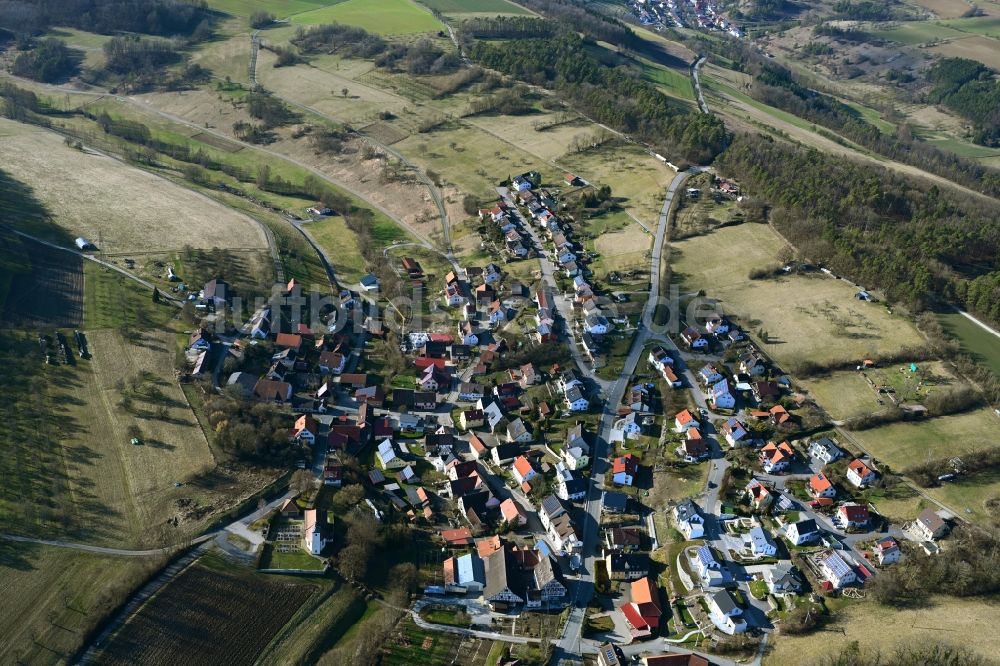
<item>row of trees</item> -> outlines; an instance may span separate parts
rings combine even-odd
[[[457,54],[445,51],[428,39],[421,39],[411,43],[389,42],[360,28],[337,24],[330,24],[304,29],[300,28],[291,41],[303,54],[336,53],[350,58],[373,59],[378,66],[397,71],[404,71],[411,75],[444,74],[457,70],[462,62]]]
[[[208,37],[211,32],[209,23],[210,13],[204,0],[33,0],[26,2],[19,0],[4,0],[0,5],[0,26],[20,35],[36,34],[52,26],[69,26],[96,33],[109,34],[120,32],[141,33],[162,36],[186,36],[196,41]]]
[[[895,175],[879,167],[844,160],[812,150],[804,150],[760,136],[740,136],[716,163],[722,175],[740,179],[747,188],[772,205],[771,220],[803,257],[822,264],[861,283],[883,289],[891,300],[903,302],[918,310],[942,302],[955,302],[993,321],[1000,321],[1000,288],[989,293],[975,289],[975,301],[969,299],[971,281],[980,276],[994,276],[1000,268],[1000,203],[978,199]]]
[[[213,431],[216,444],[226,451],[241,459],[261,463],[282,466],[291,464],[296,454],[288,437],[288,416],[274,405],[250,402],[229,393],[221,395],[210,395],[205,402],[205,412]]]
[[[972,451],[962,457],[962,469],[958,470],[965,477],[988,474],[1000,470],[1000,446],[994,446],[982,450]],[[907,468],[903,473],[923,487],[934,487],[940,484],[939,476],[947,471],[952,470],[951,457],[927,461]]]
[[[713,115],[696,113],[676,106],[653,85],[642,78],[640,73],[624,66],[612,68],[606,66],[588,52],[589,43],[575,33],[566,33],[556,39],[531,39],[500,43],[477,41],[469,51],[470,57],[483,65],[527,82],[553,89],[581,111],[597,120],[649,142],[667,154],[680,154],[690,161],[708,162],[725,147],[729,137],[722,122]]]

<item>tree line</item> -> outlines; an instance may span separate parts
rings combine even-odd
[[[653,145],[666,154],[679,154],[693,162],[708,162],[724,148],[729,138],[722,122],[712,115],[695,113],[675,105],[652,84],[646,81],[635,71],[626,67],[609,68],[587,51],[594,44],[571,32],[554,39],[530,39],[499,43],[477,40],[469,51],[470,58],[486,67],[496,70],[518,79],[554,90],[584,114]]]
[[[940,303],[956,303],[990,321],[1000,322],[1000,288],[988,293],[970,284],[997,278],[1000,246],[1000,203],[971,197],[894,174],[882,168],[788,145],[757,135],[739,136],[717,162],[721,174],[740,180],[748,190],[771,204],[770,221],[804,256],[860,283],[882,289],[890,300],[902,302],[918,311]],[[974,288],[976,300],[968,298]]]
[[[10,71],[17,76],[28,78],[38,81],[49,83],[57,82],[70,78],[79,72],[80,65],[83,60],[83,53],[78,50],[69,48],[62,40],[49,38],[37,41],[32,49],[20,53],[15,59]]]
[[[411,43],[390,42],[361,28],[337,24],[329,24],[304,29],[300,27],[291,41],[303,54],[336,53],[350,58],[373,59],[377,66],[414,75],[445,74],[457,70],[461,64],[459,56],[452,52],[445,51],[428,39],[421,39]]]
[[[17,35],[33,35],[55,26],[67,26],[102,34],[126,32],[163,36],[183,36],[199,41],[211,35],[210,13],[204,0],[5,0],[0,3],[0,25]]]

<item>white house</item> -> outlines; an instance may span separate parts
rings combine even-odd
[[[530,443],[533,439],[532,431],[528,430],[522,419],[518,418],[509,423],[507,429],[507,437],[509,442]]]
[[[556,464],[557,496],[561,499],[568,501],[576,501],[584,499],[587,493],[588,487],[588,481],[581,473],[572,471],[563,463],[561,462]]]
[[[740,445],[748,436],[748,432],[744,424],[739,419],[732,417],[722,424],[720,430],[724,436],[728,444],[733,448]]]
[[[705,545],[700,547],[696,551],[696,555],[693,561],[694,567],[703,586],[706,587],[718,586],[724,584],[727,579],[721,565],[715,558],[709,546]]]
[[[699,422],[689,410],[685,409],[677,414],[675,418],[675,432],[681,433],[685,432],[691,428],[700,428]]]
[[[874,551],[880,565],[885,566],[899,561],[901,557],[901,551],[898,543],[893,537],[886,537],[876,542],[874,547]]]
[[[835,588],[838,589],[856,581],[857,576],[853,569],[843,559],[839,554],[830,551],[816,558],[817,563],[820,575]]]
[[[513,476],[519,485],[530,481],[539,475],[524,455],[517,457],[514,461],[511,470]]]
[[[820,532],[815,520],[810,518],[787,524],[784,529],[786,536],[793,545],[799,546],[815,540],[820,536]]]
[[[649,351],[648,358],[649,363],[658,371],[662,372],[665,367],[673,364],[673,359],[664,348],[660,346],[656,346]]]
[[[484,397],[485,393],[483,385],[478,383],[463,382],[459,387],[459,399],[464,401],[473,402],[478,400]]]
[[[563,449],[562,454],[563,459],[568,469],[573,470],[580,470],[587,468],[589,461],[589,455],[587,451],[580,447],[574,446]]]
[[[511,181],[511,188],[516,192],[520,192],[530,190],[532,189],[532,182],[522,176],[516,176]]]
[[[387,439],[378,445],[376,452],[376,456],[380,466],[385,470],[389,470],[400,469],[406,466],[405,461],[401,459],[398,455],[391,439]]]
[[[735,407],[735,398],[730,392],[728,381],[724,379],[711,386],[709,394],[709,399],[715,408],[727,409],[731,409]]]
[[[745,632],[747,628],[746,622],[742,617],[742,610],[728,591],[722,590],[706,595],[707,604],[710,612],[710,618],[717,628],[727,634],[732,635]]]
[[[565,391],[565,404],[570,411],[578,412],[587,411],[589,408],[589,401],[585,398],[579,385],[572,385]]]
[[[603,335],[607,333],[609,329],[609,322],[605,316],[593,314],[586,317],[584,323],[584,330],[592,335]]]
[[[639,418],[638,412],[631,412],[624,417],[615,421],[611,438],[614,441],[623,441],[626,439],[633,439],[637,437],[641,434],[642,428]]]
[[[810,456],[816,459],[823,464],[828,464],[833,462],[844,456],[844,452],[830,439],[825,437],[811,442],[808,451]]]
[[[801,580],[793,565],[789,562],[779,562],[779,563],[764,570],[763,575],[763,579],[767,585],[770,593],[775,594],[784,594],[797,592],[801,587]]]
[[[699,380],[707,386],[717,383],[724,378],[722,374],[718,372],[718,371],[714,365],[708,364],[701,369],[698,373]]]
[[[692,499],[688,498],[678,503],[674,508],[673,513],[677,529],[685,536],[686,540],[698,539],[704,537],[704,518],[700,513],[697,506]]]
[[[777,546],[766,531],[762,527],[758,526],[751,529],[746,536],[745,540],[746,546],[750,552],[755,557],[774,557],[777,553]]]
[[[876,480],[877,476],[876,472],[859,459],[855,459],[847,467],[846,477],[849,482],[856,487],[861,488],[871,484]]]

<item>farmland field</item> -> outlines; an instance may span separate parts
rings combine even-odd
[[[937,18],[956,18],[961,16],[971,8],[971,4],[965,0],[915,0],[915,4],[933,13]]]
[[[416,663],[435,664],[461,663],[467,666],[485,666],[487,658],[490,653],[492,642],[488,641],[446,633],[425,631],[416,626],[410,617],[406,617],[399,624],[384,648],[385,652],[381,663],[387,666],[409,666]]]
[[[496,15],[500,14],[521,15],[530,15],[531,11],[506,0],[420,0],[423,5],[447,15],[456,14],[481,14]]]
[[[284,579],[223,573],[196,564],[182,573],[130,618],[105,647],[99,658],[100,663],[112,665],[167,663],[206,664],[229,663],[252,663],[273,637],[289,620],[316,589],[314,585],[288,582]]]
[[[50,211],[54,221],[71,236],[83,236],[96,243],[100,241],[99,251],[120,252],[179,249],[186,245],[203,248],[218,246],[238,248],[266,248],[265,238],[253,221],[208,199],[141,170],[133,168],[103,155],[75,150],[65,145],[59,134],[4,119],[0,121],[0,136],[4,146],[4,168],[12,175],[33,188],[35,195]]]
[[[960,342],[963,351],[993,370],[996,374],[1000,376],[1000,339],[980,327],[960,314],[954,313],[941,313],[936,316],[947,333],[955,338]]]
[[[638,225],[629,219],[630,225],[621,231],[606,233],[598,236],[594,242],[594,247],[601,255],[599,260],[600,267],[606,271],[623,271],[647,267],[649,262],[649,250],[652,244],[653,236],[647,233]]]
[[[990,660],[1000,653],[1000,635],[992,629],[1000,619],[1000,606],[985,600],[963,599],[937,597],[918,608],[881,607],[871,602],[852,603],[837,612],[830,626],[806,636],[782,635],[764,659],[763,666],[795,666],[819,663],[833,652],[839,651],[848,641],[856,641],[864,648],[880,648],[884,655],[896,647],[913,643],[942,642],[964,647]]]
[[[434,32],[444,29],[442,24],[426,9],[409,0],[346,0],[336,4],[292,16],[292,22],[302,24],[316,24],[339,23],[357,26],[374,33],[386,35]]]
[[[958,30],[965,32],[979,34],[989,37],[1000,38],[1000,17],[994,16],[982,17],[963,18],[944,22],[943,24]]]
[[[855,371],[838,371],[825,376],[803,380],[801,383],[834,420],[842,420],[884,410],[890,402],[877,395],[860,373]],[[885,368],[870,369],[865,371],[868,377],[878,385],[891,386],[895,389],[897,397],[908,402],[918,402],[938,388],[959,383],[941,361],[919,362],[917,374],[911,373],[907,363],[895,364]],[[884,401],[882,406],[877,402],[880,398]]]
[[[922,346],[923,340],[915,328],[903,317],[889,314],[883,305],[860,302],[854,298],[855,289],[842,281],[815,274],[802,276],[786,276],[764,280],[750,280],[746,277],[751,269],[775,264],[777,251],[785,242],[767,226],[749,223],[721,229],[709,234],[691,238],[672,244],[670,259],[675,278],[687,291],[705,289],[707,297],[717,299],[725,311],[738,316],[751,334],[762,329],[768,333],[768,342],[761,347],[779,363],[793,364],[808,361],[824,364],[878,356],[904,348]]]
[[[148,575],[163,563],[161,557],[111,557],[52,547],[0,541],[0,593],[4,600],[4,612],[0,614],[0,663],[9,664],[17,663],[45,666],[68,662],[70,656],[77,650],[88,633]]]
[[[962,37],[937,46],[928,48],[929,52],[942,56],[967,58],[978,61],[995,70],[1000,69],[1000,40],[980,35],[970,36],[964,33],[959,33]]]
[[[364,259],[360,253],[355,235],[347,227],[343,219],[338,216],[332,216],[327,218],[305,224],[303,227],[324,250],[333,262],[337,277],[345,284],[357,282],[366,271]]]
[[[280,19],[291,15],[314,10],[334,4],[343,0],[208,0],[207,4],[210,8],[238,16],[249,16],[255,12],[268,12]]]
[[[958,39],[966,36],[962,32],[941,23],[925,21],[897,23],[894,28],[874,30],[873,35],[907,45],[915,45],[945,39]]]
[[[852,437],[858,440],[879,460],[888,464],[897,471],[928,460],[966,454],[976,450],[997,445],[995,433],[1000,420],[991,410],[985,408],[973,412],[939,417],[918,422],[898,423],[852,433]],[[925,489],[926,493],[963,515],[962,517],[973,522],[986,523],[991,517],[983,505],[986,500],[1000,496],[1000,474],[984,474],[946,483],[938,487]]]

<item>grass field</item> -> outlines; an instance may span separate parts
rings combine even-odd
[[[443,25],[426,9],[409,0],[346,0],[336,4],[292,16],[293,23],[310,24],[341,23],[356,26],[377,34],[390,35],[416,34],[443,30]]]
[[[922,21],[915,21],[911,22],[901,22],[888,29],[874,30],[872,34],[878,37],[891,40],[906,45],[914,45],[937,41],[944,39],[954,39],[966,36],[960,31],[938,22]]]
[[[90,261],[85,261],[83,266],[84,280],[84,328],[88,330],[119,328],[123,327],[142,328],[165,325],[176,313],[176,308],[167,304],[156,304],[152,302],[151,292],[135,282],[121,275]]]
[[[995,433],[1000,420],[991,410],[984,408],[973,412],[935,418],[919,422],[894,424],[852,433],[853,437],[863,444],[878,460],[883,461],[898,471],[927,460],[967,454],[975,450],[997,445]],[[990,517],[983,504],[988,499],[1000,496],[1000,474],[971,477],[924,490],[927,494],[961,513],[962,518],[973,522],[987,523]]]
[[[342,217],[332,216],[321,220],[305,224],[304,229],[312,236],[316,243],[325,249],[328,255],[335,262],[335,268],[338,278],[346,284],[357,282],[366,272],[365,262],[358,247],[356,236],[347,227]]]
[[[928,49],[929,52],[946,57],[960,57],[975,60],[995,70],[1000,69],[1000,40],[980,35],[970,36],[964,33],[959,33],[963,37]]]
[[[775,264],[776,253],[785,242],[766,225],[742,224],[673,243],[670,260],[674,270],[674,279],[682,284],[685,291],[704,289],[708,297],[718,299],[723,310],[737,315],[751,334],[764,328],[770,341],[762,347],[779,363],[792,364],[805,361],[822,363],[857,359],[921,345],[924,340],[905,318],[888,314],[884,306],[857,301],[854,297],[855,290],[843,282],[819,275],[791,276],[753,281],[746,278],[751,269]]]
[[[805,380],[801,383],[834,420],[843,420],[882,410],[890,403],[887,399],[877,395],[860,373],[855,371],[832,372],[826,376]],[[918,373],[911,373],[907,364],[897,364],[884,368],[866,370],[867,376],[878,385],[891,386],[896,390],[897,397],[908,402],[918,402],[934,391],[942,387],[954,386],[959,383],[941,361],[918,362]],[[884,401],[883,406],[877,402],[880,398]],[[905,372],[899,372],[901,366]]]
[[[0,663],[10,664],[17,663],[39,666],[68,663],[70,656],[79,648],[87,634],[147,575],[163,563],[161,558],[128,558],[103,556],[66,549],[0,541],[0,592],[4,599],[4,613],[0,613]]]
[[[1000,376],[1000,339],[980,327],[959,313],[953,312],[951,313],[940,313],[936,316],[947,333],[957,339],[960,343],[964,352],[969,354],[991,369]]]
[[[959,17],[971,8],[970,3],[965,0],[914,0],[914,3],[933,13],[936,17],[945,19]]]
[[[970,600],[936,597],[924,607],[910,609],[881,607],[869,602],[852,603],[837,612],[832,624],[824,630],[802,637],[782,635],[766,655],[763,662],[764,666],[795,666],[818,663],[850,641],[856,641],[864,648],[879,648],[886,654],[896,647],[910,644],[944,642],[964,647],[990,660],[1000,653],[1000,636],[992,628],[1000,619],[1000,606],[985,600]]]
[[[985,17],[976,17],[959,19],[943,22],[943,25],[965,32],[972,33],[994,38],[1000,38],[1000,17],[994,16],[987,16]]]
[[[34,194],[51,212],[54,222],[72,236],[85,236],[106,252],[121,252],[180,249],[185,245],[204,248],[219,246],[238,248],[266,248],[264,236],[252,221],[205,198],[155,176],[104,156],[75,150],[65,145],[61,137],[55,133],[4,119],[0,121],[0,140],[4,145],[4,169],[34,189]]]
[[[104,44],[112,38],[107,35],[101,35],[72,28],[53,28],[46,33],[46,37],[55,37],[65,42],[69,46],[84,52],[84,60],[82,64],[84,67],[95,68],[101,67],[105,61],[103,49]]]
[[[237,16],[249,16],[256,12],[267,12],[279,18],[310,11],[329,6],[343,0],[208,0],[207,4],[210,8]]]
[[[614,271],[621,271],[642,268],[648,268],[649,254],[653,239],[652,234],[647,233],[629,218],[624,216],[627,226],[619,231],[603,233],[594,240],[594,249],[602,255],[597,262],[598,266],[593,269],[596,273]]]
[[[690,77],[686,73],[671,69],[644,59],[640,59],[644,78],[657,85],[660,90],[668,95],[693,102],[695,98],[694,92]]]
[[[421,0],[421,4],[447,15],[478,14],[501,15],[531,15],[530,11],[520,6],[506,0]]]
[[[399,625],[385,646],[385,651],[381,663],[387,666],[409,666],[416,663],[435,664],[461,663],[470,666],[483,666],[491,652],[491,641],[488,641],[445,633],[424,631],[415,625],[410,617],[406,617]]]

